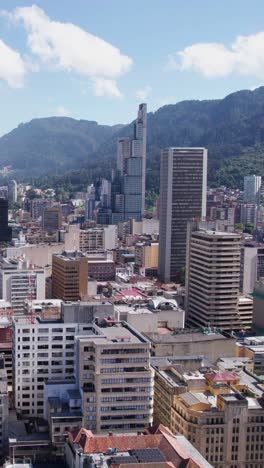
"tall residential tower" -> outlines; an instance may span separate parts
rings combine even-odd
[[[159,252],[159,277],[161,281],[166,282],[179,280],[185,266],[186,258],[186,245],[187,225],[188,221],[197,218],[203,218],[206,214],[207,161],[207,150],[204,148],[167,148],[162,151],[161,156],[160,195],[160,217]]]

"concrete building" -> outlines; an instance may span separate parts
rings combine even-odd
[[[209,325],[215,327],[225,330],[240,329],[248,325],[248,321],[244,322],[243,315],[239,316],[239,309],[238,304],[239,296],[240,274],[240,235],[232,233],[209,231],[205,231],[194,231],[190,233],[186,266],[186,308],[187,320],[192,326],[205,327]]]
[[[60,320],[43,320],[39,317],[13,317],[13,360],[15,409],[24,417],[44,417],[44,384],[47,379],[71,380],[74,376],[75,370],[74,336],[89,327],[84,325],[73,323],[64,323]]]
[[[260,331],[264,330],[264,316],[263,312],[264,308],[264,279],[262,276],[255,284],[254,290],[252,294],[253,298],[253,327]]]
[[[118,140],[117,155],[117,170],[112,182],[111,199],[112,197],[112,224],[116,224],[132,219],[139,221],[141,220],[145,209],[145,190],[146,168],[146,152],[147,130],[147,104],[140,104],[137,118],[134,124],[134,136],[132,140],[126,137]]]
[[[135,273],[148,277],[157,276],[158,269],[159,247],[158,242],[150,241],[144,242],[138,242],[135,246]]]
[[[110,225],[106,226],[91,228],[84,230],[80,230],[80,251],[85,252],[89,252],[99,250],[113,250],[117,247],[118,243],[117,230],[117,225]]]
[[[161,152],[160,202],[160,223],[159,246],[159,279],[164,282],[177,281],[182,271],[185,267],[186,259],[186,245],[187,223],[194,218],[200,218],[206,216],[206,197],[207,175],[207,150],[204,148],[167,148]]]
[[[62,227],[62,210],[60,204],[59,206],[47,207],[43,209],[42,224],[43,230],[49,232],[49,233],[59,231]]]
[[[11,303],[12,309],[16,312],[23,313],[24,309],[24,301],[27,299],[35,300],[36,299],[40,300],[45,299],[45,283],[44,270],[41,268],[30,266],[20,259],[8,259],[2,258],[0,262],[0,297],[5,300]]]
[[[246,337],[241,343],[237,343],[237,356],[240,358],[248,358],[251,363],[252,361],[252,373],[259,376],[264,376],[264,336],[254,336],[252,337]]]
[[[240,291],[246,294],[252,293],[254,289],[255,282],[264,276],[264,246],[262,243],[252,242],[248,242],[241,246],[241,263],[240,286]]]
[[[61,254],[54,254],[52,257],[52,293],[53,297],[65,301],[78,301],[83,296],[87,296],[88,270],[88,260],[86,256],[82,255],[75,251],[65,251]]]
[[[114,430],[120,431],[125,430],[142,430],[152,422],[153,406],[153,371],[150,366],[150,342],[138,332],[127,324],[110,319],[105,319],[97,325],[93,325],[89,336],[76,336],[76,345],[77,379],[83,398],[83,425],[88,429],[98,432],[106,432]]]
[[[102,301],[96,300],[98,301],[91,301],[87,302],[83,301],[73,302],[63,302],[61,308],[62,319],[64,323],[93,323],[96,318],[101,320],[106,317],[113,316],[114,314],[114,305],[110,302],[106,300]]]
[[[173,424],[172,413],[171,409],[174,401],[174,397],[179,394],[185,392],[185,387],[178,374],[177,369],[183,373],[184,369],[186,373],[197,371],[203,366],[203,357],[194,355],[195,356],[180,356],[158,357],[151,358],[151,365],[155,372],[154,397],[154,408],[153,421],[154,425],[162,424],[172,430]]]
[[[175,329],[183,329],[185,321],[185,314],[184,310],[180,308],[175,300],[169,300],[162,297],[153,297],[148,303],[140,305],[139,304],[132,306],[129,304],[115,305],[114,310],[115,317],[119,320],[126,322],[134,328],[143,333],[148,332],[156,332],[158,328],[168,329],[167,331]]]
[[[261,180],[261,176],[251,175],[249,176],[245,176],[244,179],[244,188],[243,199],[245,204],[249,204],[258,205],[260,204]]]
[[[196,329],[184,329],[180,330],[168,331],[167,333],[151,332],[147,332],[143,333],[151,343],[151,352],[152,356],[162,357],[165,356],[181,356],[198,355],[203,356],[213,363],[215,363],[220,356],[226,357],[235,356],[235,339],[227,334],[214,331],[207,329],[200,331]]]
[[[190,372],[182,375],[178,374],[182,383],[186,388],[185,392],[174,396],[172,408],[172,432],[176,434],[183,434],[215,468],[249,467],[253,466],[259,468],[263,467],[263,434],[264,420],[263,389],[258,381],[242,370],[231,373],[227,371],[220,371],[216,370],[207,372]]]
[[[175,468],[187,467],[194,468],[212,468],[212,464],[211,466],[184,436],[180,435],[174,436],[167,427],[160,425],[156,430],[150,432],[147,428],[140,434],[112,434],[109,436],[97,436],[88,430],[81,428],[78,433],[71,431],[66,447],[66,460],[68,468],[81,468],[87,466],[100,464],[101,468],[106,468],[113,465],[117,468],[123,468],[129,466],[133,468],[142,468],[143,465],[149,468],[164,468],[168,467]]]

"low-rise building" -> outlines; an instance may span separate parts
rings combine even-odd
[[[175,331],[166,330],[158,330],[157,332],[143,333],[151,343],[151,351],[153,356],[175,356],[192,355],[196,354],[204,356],[212,363],[216,362],[220,355],[221,356],[226,357],[235,355],[235,347],[236,343],[235,338],[225,333],[222,333],[208,329],[201,330],[197,329],[184,329]]]
[[[83,428],[76,432],[70,432],[68,442],[66,446],[66,460],[68,468],[82,468],[85,466],[99,466],[103,467],[114,466],[118,468],[123,468],[129,466],[133,468],[139,468],[146,465],[150,468],[164,468],[168,467],[177,468],[185,467],[196,468],[213,468],[201,455],[184,436],[180,435],[174,436],[168,428],[161,425],[154,431],[150,432],[146,430],[140,434],[119,434],[115,435],[112,433],[107,436],[96,436],[90,431]]]

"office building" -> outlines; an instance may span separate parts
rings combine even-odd
[[[261,176],[251,175],[249,176],[245,176],[244,179],[244,191],[243,198],[244,204],[260,205],[261,180]]]
[[[135,272],[143,276],[150,277],[157,276],[158,268],[159,244],[158,242],[150,241],[144,241],[142,242],[138,242],[135,246]]]
[[[127,137],[118,139],[117,152],[117,168],[112,181],[111,197],[112,211],[112,223],[115,224],[126,221],[130,219],[141,220],[145,209],[145,190],[146,168],[146,151],[147,129],[147,104],[140,104],[137,118],[134,124],[134,133],[133,140]]]
[[[15,202],[16,204],[17,200],[17,182],[14,180],[12,180],[8,182],[8,202],[10,207],[12,207]]]
[[[207,150],[204,148],[168,148],[162,151],[161,160],[160,193],[160,221],[159,244],[159,267],[158,272],[160,280],[164,282],[178,281],[182,271],[185,267],[186,259],[186,243],[187,223],[194,218],[200,218],[206,216],[206,197],[207,175]]]
[[[163,468],[167,467],[174,468],[213,468],[183,435],[174,436],[168,428],[161,425],[153,431],[146,428],[141,434],[116,434],[112,433],[108,436],[98,436],[89,431],[84,428],[80,428],[78,432],[70,432],[66,447],[66,460],[68,467],[81,468],[85,466],[95,466],[99,465],[102,467],[113,466],[116,468],[123,468],[131,466],[133,468],[142,468],[143,465],[149,468]]]
[[[249,294],[253,292],[255,283],[259,279],[264,276],[264,244],[255,242],[251,241],[241,246],[241,263],[240,286],[240,291],[245,294]]]
[[[240,235],[232,233],[204,230],[206,231],[194,231],[190,233],[190,238],[186,266],[186,311],[188,324],[198,327],[216,327],[224,330],[241,329],[248,325],[239,314],[238,302],[239,298],[240,272]]]
[[[12,237],[12,231],[11,227],[8,226],[8,203],[7,199],[1,198],[0,199],[0,242],[6,242],[11,241]]]
[[[65,251],[61,254],[52,254],[52,297],[66,301],[79,301],[82,297],[87,295],[88,279],[88,258],[76,251]]]
[[[62,213],[61,206],[54,206],[52,207],[48,207],[44,208],[43,212],[42,223],[43,230],[48,232],[50,233],[55,232],[61,229],[62,227]]]
[[[29,265],[21,259],[2,259],[0,263],[0,298],[10,302],[13,310],[18,313],[23,313],[25,300],[40,300],[45,299],[45,284],[44,269]]]

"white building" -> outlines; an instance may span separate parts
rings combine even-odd
[[[17,312],[24,312],[24,301],[27,299],[37,300],[45,299],[45,280],[44,269],[35,267],[34,266],[30,267],[20,259],[2,259],[0,265],[0,297],[5,300],[11,303],[12,308]]]
[[[99,250],[112,250],[116,248],[118,244],[117,225],[109,225],[107,226],[95,227],[80,231],[80,250],[83,252],[89,252]]]
[[[50,379],[71,380],[74,375],[74,338],[75,334],[82,333],[85,328],[91,329],[86,325],[63,323],[55,320],[49,321],[40,319],[39,317],[15,317],[13,320],[13,361],[14,379],[15,407],[18,412],[27,417],[44,417],[44,382]]]

